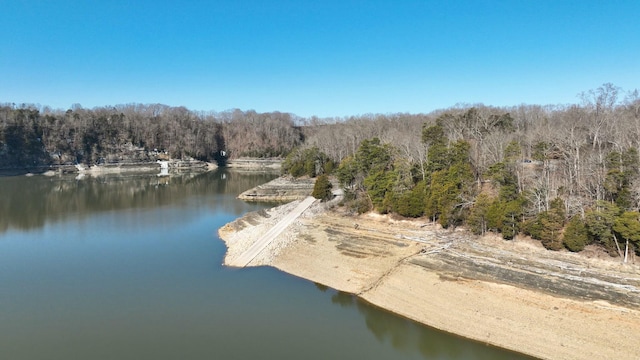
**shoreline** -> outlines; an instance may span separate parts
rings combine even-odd
[[[238,195],[238,199],[249,202],[267,202],[284,203],[304,199],[312,194],[315,182],[315,178],[305,178],[297,179],[286,176],[281,176],[273,180],[243,192]]]
[[[82,164],[77,165],[71,164],[54,164],[34,166],[0,168],[0,176],[5,176],[40,175],[51,176],[61,174],[83,174],[96,175],[131,172],[161,172],[161,167],[157,160],[152,160],[148,161],[127,161],[103,164],[98,164],[89,166]],[[279,171],[283,160],[275,158],[271,159],[253,158],[239,158],[229,160],[224,167],[214,163],[191,159],[186,160],[170,159],[166,160],[169,171],[183,171],[194,170],[209,171],[221,168],[231,169],[235,171],[260,172],[270,172]],[[286,198],[281,201],[290,201],[298,199],[297,198]],[[261,199],[256,201],[265,201]]]
[[[4,168],[0,169],[0,176],[42,175],[49,176],[64,174],[73,174],[96,175],[120,173],[135,172],[161,172],[161,165],[155,161],[144,161],[142,162],[124,162],[94,165],[87,167],[81,164],[77,165],[63,164],[65,165],[47,165],[34,167],[14,168]],[[168,160],[168,170],[182,171],[185,170],[196,170],[209,171],[218,168],[217,164],[193,160]]]
[[[536,289],[541,279],[527,287],[496,280],[491,281],[481,276],[475,278],[469,273],[443,266],[423,266],[425,261],[437,263],[446,258],[439,254],[460,253],[467,258],[479,244],[489,249],[496,247],[506,258],[531,257],[535,259],[546,251],[533,243],[524,241],[508,242],[492,238],[472,239],[463,231],[447,231],[423,220],[395,220],[389,217],[375,214],[351,217],[329,208],[331,204],[316,204],[306,212],[248,266],[272,266],[293,275],[356,295],[373,305],[434,328],[459,336],[543,359],[588,359],[601,358],[640,359],[640,307],[624,304],[626,289],[636,285],[623,285],[619,304],[598,299],[599,293],[595,291],[592,299],[583,299]],[[218,233],[228,247],[225,263],[239,254],[294,206],[296,202],[248,214],[221,228]],[[640,281],[640,269],[636,266],[621,267],[611,261],[587,258],[584,265],[572,254],[562,254],[549,260],[552,264],[566,257],[567,264],[577,268],[583,265],[604,276],[625,270],[624,277]],[[549,278],[548,283],[558,283],[558,278]],[[631,299],[635,299],[638,293],[630,292]]]

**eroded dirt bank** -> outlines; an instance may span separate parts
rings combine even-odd
[[[623,266],[608,259],[589,259],[575,254],[546,251],[536,243],[523,240],[508,242],[492,237],[476,238],[462,231],[447,231],[425,221],[394,220],[388,217],[373,214],[351,217],[334,210],[326,211],[324,204],[317,204],[308,210],[249,265],[270,265],[292,274],[341,290],[356,294],[376,305],[430,326],[463,336],[545,359],[640,359],[640,268],[636,265]],[[279,207],[249,214],[221,228],[219,232],[229,248],[225,262],[237,256],[293,207],[296,202]]]
[[[306,197],[311,195],[315,182],[315,178],[301,178],[297,179],[290,177],[281,176],[271,181],[248,190],[240,194],[238,198],[245,201],[268,202],[287,202],[304,199]]]

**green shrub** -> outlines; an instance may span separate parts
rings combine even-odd
[[[304,149],[296,149],[289,153],[283,164],[283,173],[287,173],[295,177],[306,175],[310,177],[315,177],[322,174],[328,174],[333,170],[334,166],[333,162],[322,152],[316,147]]]
[[[400,195],[395,196],[393,208],[395,212],[402,216],[416,218],[421,216],[424,214],[425,202],[425,182],[421,181],[412,189]]]
[[[563,237],[563,244],[567,249],[571,251],[576,252],[582,251],[589,242],[589,238],[587,229],[585,224],[583,220],[578,216],[574,216],[569,222],[564,232]]]
[[[332,185],[328,178],[328,176],[323,174],[317,177],[312,194],[312,196],[323,201],[328,200],[332,198]]]
[[[489,228],[488,223],[488,213],[492,200],[485,194],[479,194],[476,198],[473,206],[467,218],[467,225],[472,232],[477,235],[483,235],[487,232]]]

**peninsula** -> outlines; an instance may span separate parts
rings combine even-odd
[[[492,235],[480,237],[461,230],[446,230],[424,219],[404,219],[372,213],[355,216],[347,215],[335,202],[322,203],[316,202],[250,262],[248,266],[272,266],[291,274],[356,295],[375,305],[435,328],[489,344],[546,359],[593,359],[597,358],[636,359],[640,356],[640,268],[636,265],[622,265],[595,253],[590,255],[548,251],[537,242],[521,237],[509,242]],[[248,214],[219,229],[219,234],[229,248],[224,263],[229,265],[258,239],[296,207],[299,200],[288,204]]]

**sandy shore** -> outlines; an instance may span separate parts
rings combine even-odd
[[[375,214],[350,217],[335,211],[325,211],[324,205],[320,204],[309,209],[249,265],[269,265],[300,277],[360,296],[371,303],[427,325],[462,336],[544,359],[640,359],[640,307],[624,305],[635,300],[640,271],[637,265],[622,266],[608,260],[582,259],[568,253],[547,255],[547,251],[529,242],[507,242],[490,238],[475,238],[469,242],[470,235],[459,231],[445,231],[424,221],[395,220]],[[487,280],[485,274],[476,279],[467,272],[453,270],[449,267],[433,268],[434,256],[440,253],[456,254],[469,259],[465,249],[496,251],[495,258],[502,255],[500,262],[511,263],[503,257],[522,260],[545,258],[545,263],[582,272],[596,272],[599,285],[607,276],[627,279],[625,284],[604,284],[620,291],[620,303],[599,300],[597,290],[593,299],[561,296],[548,291],[561,292],[564,287],[542,286],[550,291],[535,290],[548,277],[550,283],[562,282],[564,278],[551,275],[522,286],[515,282]],[[221,228],[219,234],[229,248],[225,262],[237,256],[297,203],[292,203],[280,207],[249,214]],[[483,253],[479,258],[494,259],[492,254]],[[503,276],[512,272],[498,272]],[[585,278],[585,284],[593,279]]]

